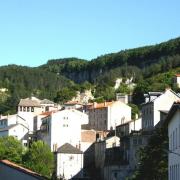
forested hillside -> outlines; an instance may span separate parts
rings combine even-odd
[[[103,76],[107,72],[115,70],[115,71],[119,77],[119,74],[124,76],[128,75],[132,75],[136,76],[137,72],[139,77],[139,71],[136,69],[140,69],[144,77],[148,77],[152,75],[152,73],[156,74],[161,72],[165,72],[173,68],[180,66],[180,38],[177,38],[157,45],[142,47],[128,50],[124,50],[117,53],[109,54],[98,57],[88,62],[84,60],[74,58],[66,59],[62,59],[50,60],[44,65],[42,67],[48,70],[53,72],[62,74],[78,83],[85,81],[95,82],[99,76]],[[133,71],[129,72],[128,66],[131,66],[131,70],[134,67],[135,74]],[[120,67],[120,70],[117,70],[117,67]]]
[[[157,45],[143,47],[127,50],[119,51],[121,52],[104,55],[90,61],[74,58],[69,58],[50,60],[45,64],[35,68],[13,65],[9,65],[0,67],[0,88],[6,88],[8,91],[0,91],[0,113],[8,113],[15,112],[15,107],[19,99],[33,95],[42,98],[46,98],[60,102],[71,99],[72,97],[76,95],[76,91],[82,91],[85,89],[91,89],[97,101],[111,100],[115,99],[115,92],[129,93],[133,94],[135,104],[140,104],[142,100],[142,94],[147,91],[152,90],[163,90],[168,86],[175,88],[178,92],[178,88],[172,86],[172,78],[174,74],[180,72],[180,46],[180,37]],[[128,78],[133,80],[131,81],[136,84],[135,88],[132,90],[124,83]],[[115,90],[114,85],[117,78],[122,78],[123,82],[119,88]]]

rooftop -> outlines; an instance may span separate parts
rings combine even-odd
[[[26,99],[21,99],[19,103],[19,106],[34,107],[40,107],[40,103],[36,100],[35,100],[28,98]]]
[[[82,151],[81,151],[70,144],[69,143],[65,143],[65,144],[58,148],[57,152],[59,153],[70,154],[82,154]]]
[[[174,115],[178,109],[179,111],[180,109],[180,101],[178,101],[174,103],[169,111],[169,112],[165,120],[165,125],[170,123],[171,120]]]
[[[31,98],[22,99],[20,100],[19,105],[20,106],[35,107],[40,107],[42,103],[43,104],[56,104],[54,102],[47,99],[40,100],[40,99],[33,97],[29,97]]]
[[[95,109],[104,108],[109,106],[113,104],[115,102],[106,102],[102,103],[93,103],[89,109]]]
[[[40,103],[41,104],[56,104],[54,102],[47,99],[43,99]]]
[[[43,179],[41,180],[46,179],[48,179],[44,177],[37,173],[32,171],[29,169],[23,167],[12,162],[8,160],[0,160],[0,164],[1,163],[12,168],[13,168],[26,174],[28,174],[32,176],[39,178],[37,179]]]
[[[16,124],[12,124],[14,125],[10,125],[4,128],[0,128],[0,132],[5,131],[7,131],[12,128],[18,125]]]

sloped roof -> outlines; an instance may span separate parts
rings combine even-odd
[[[12,124],[14,125],[10,125],[4,128],[0,128],[0,132],[5,131],[7,131],[12,128],[18,125],[16,124]]]
[[[166,91],[169,91],[173,94],[179,98],[180,98],[180,94],[175,92],[171,89],[167,88],[164,93],[163,93],[152,100],[151,101],[142,103],[142,105],[151,103],[155,101],[160,97],[166,93]],[[151,91],[151,93],[152,93],[152,92]]]
[[[31,98],[26,98],[28,99],[21,99],[19,103],[19,106],[34,107],[40,107],[40,103],[38,101],[30,99]]]
[[[172,119],[172,118],[178,109],[179,111],[180,109],[180,101],[178,101],[174,103],[169,111],[169,112],[165,120],[165,125],[169,124]]]
[[[113,102],[106,102],[102,103],[96,103],[92,104],[92,106],[88,109],[95,109],[104,108],[109,106],[113,104]]]
[[[70,144],[69,143],[65,143],[65,144],[58,148],[57,152],[59,153],[70,154],[82,154],[82,151],[81,151]]]
[[[14,163],[8,160],[0,160],[0,164],[1,163],[12,168],[13,168],[26,174],[28,174],[32,176],[37,178],[38,179],[42,179],[43,180],[48,179],[44,177],[39,174],[28,169]]]
[[[47,99],[42,99],[44,100],[41,100],[40,104],[56,104],[54,102]]]
[[[81,105],[82,104],[78,101],[69,101],[63,104],[66,105],[77,105],[77,104]]]

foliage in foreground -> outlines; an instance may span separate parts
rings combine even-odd
[[[20,141],[19,141],[15,138],[11,136],[6,136],[8,137],[0,137],[0,160],[6,159],[13,162],[24,166],[42,175],[47,177],[51,177],[52,174],[54,169],[54,156],[49,147],[49,146],[41,141],[33,142],[30,148],[26,150],[25,150]]]
[[[168,145],[167,128],[158,128],[160,129],[156,129],[154,133],[150,139],[148,144],[145,148],[141,149],[139,153],[140,157],[140,164],[138,169],[134,174],[132,178],[129,179],[134,180],[167,180],[168,178],[168,155],[167,151],[168,149]]]
[[[23,148],[21,142],[16,139],[15,138],[11,136],[6,136],[8,137],[0,137],[0,158],[1,160],[6,159],[12,161],[16,163],[22,163]]]
[[[36,172],[45,176],[49,177],[52,175],[54,168],[54,156],[50,149],[50,148],[48,145],[41,141],[36,141],[38,142],[33,142],[31,146],[24,156],[23,161],[24,159],[24,165],[28,168]]]

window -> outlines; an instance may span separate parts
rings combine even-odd
[[[175,147],[177,150],[177,140],[178,142],[177,135],[177,129],[176,127],[175,136]]]
[[[20,111],[22,111],[22,106],[20,106]]]
[[[27,107],[27,112],[31,111],[30,110],[30,107]]]
[[[34,112],[34,107],[31,107],[31,112]]]
[[[133,145],[137,145],[137,139],[135,138],[133,138]]]
[[[138,140],[138,144],[141,145],[142,145],[142,138],[139,138]]]
[[[23,107],[23,111],[25,112],[26,111],[26,107]]]
[[[71,155],[70,157],[69,155],[69,159],[70,161],[74,159],[75,158]]]
[[[170,138],[169,149],[172,150],[172,135],[171,133]]]
[[[172,141],[173,145],[172,143],[172,150],[174,150],[175,144],[175,132],[173,130],[173,135],[172,139],[173,137]]]
[[[4,121],[1,121],[2,126],[3,124],[6,125],[7,125],[7,121],[6,120],[2,120]]]
[[[180,146],[180,123],[179,125],[179,148]]]
[[[63,127],[68,127],[68,124],[63,124]]]

